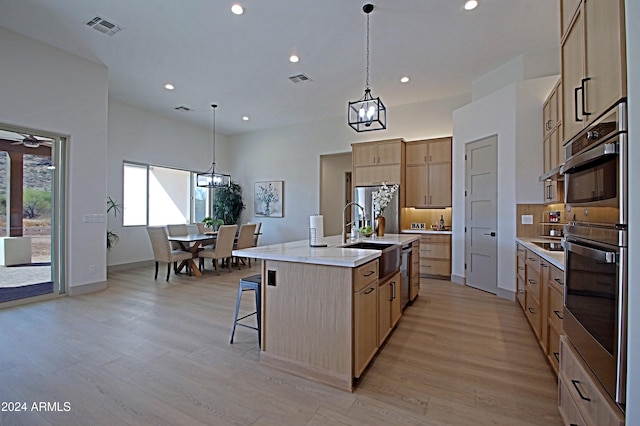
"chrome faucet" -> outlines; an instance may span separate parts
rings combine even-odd
[[[347,238],[346,227],[350,225],[354,225],[356,222],[355,220],[349,223],[345,223],[346,221],[346,214],[348,207],[355,206],[359,207],[362,213],[362,216],[365,222],[362,226],[366,226],[366,217],[365,210],[362,206],[354,202],[350,202],[346,204],[343,210],[342,231],[342,242],[343,244],[347,242]]]

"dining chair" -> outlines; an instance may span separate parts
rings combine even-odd
[[[173,250],[169,241],[167,230],[162,226],[148,226],[147,231],[150,239],[153,251],[155,263],[155,274],[154,279],[157,279],[159,262],[163,262],[167,263],[167,273],[166,280],[168,281],[170,276],[171,264],[191,259],[192,253],[181,250],[182,249]]]
[[[257,227],[255,223],[248,224],[241,224],[236,244],[234,245],[234,249],[240,249],[249,248],[254,246],[254,239],[256,227]],[[236,257],[236,264],[240,270],[240,261],[244,258]],[[251,267],[251,259],[247,257],[248,266]]]
[[[247,224],[251,224],[255,223],[257,225],[256,226],[253,239],[253,247],[256,247],[258,243],[258,238],[261,231],[261,228],[262,222],[247,222]]]
[[[186,224],[171,224],[166,226],[167,232],[169,236],[187,235],[189,232]],[[173,250],[177,250],[181,249],[180,243],[176,242],[171,242],[171,247]]]
[[[208,232],[211,232],[211,228],[207,227],[204,223],[200,222],[197,223],[198,233],[200,234],[204,234]],[[216,239],[217,238],[213,237],[211,239],[203,241],[201,244],[202,248],[203,247],[210,245],[215,245]]]
[[[227,260],[227,265],[230,273],[231,271],[231,264],[232,252],[234,244],[235,235],[237,230],[237,225],[221,225],[218,230],[215,246],[213,249],[206,248],[198,253],[200,259],[200,267],[204,270],[204,259],[209,258],[211,259],[218,275],[219,275],[219,268],[223,265],[219,264],[219,260]]]

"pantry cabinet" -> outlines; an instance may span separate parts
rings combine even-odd
[[[402,139],[394,139],[390,140],[352,144],[352,151],[353,181],[356,186],[379,185],[383,182],[390,184],[401,184],[403,157],[403,147],[404,143]]]
[[[452,202],[451,191],[451,137],[414,141],[405,143],[406,161],[405,171],[406,177],[405,203],[406,207],[433,208],[450,207]]]
[[[592,121],[596,119],[626,95],[626,61],[624,15],[624,0],[583,0],[578,2],[565,0],[561,2],[561,17],[563,25],[570,19],[561,41],[563,102],[563,143],[565,143]]]

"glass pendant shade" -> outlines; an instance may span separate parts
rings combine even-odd
[[[210,169],[205,172],[196,174],[196,185],[199,187],[213,188],[226,186],[230,186],[231,182],[231,175],[216,171],[215,154],[215,110],[218,105],[211,105],[213,112],[213,161]]]

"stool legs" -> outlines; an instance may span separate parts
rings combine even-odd
[[[236,327],[240,326],[252,329],[258,331],[258,339],[259,347],[261,347],[261,279],[260,275],[257,275],[241,279],[239,284],[236,305],[234,322],[230,339],[230,343],[232,344],[235,335]],[[253,312],[238,318],[241,300],[242,295],[244,291],[254,291],[256,310]],[[253,315],[256,315],[257,327],[246,324],[242,324],[240,321]]]
[[[235,311],[234,321],[230,342],[232,345],[237,323],[238,319],[239,310],[243,289],[241,283],[238,287],[238,292]]]
[[[257,318],[257,324],[258,338],[259,348],[261,348],[261,291],[259,286],[255,293],[256,312]]]

